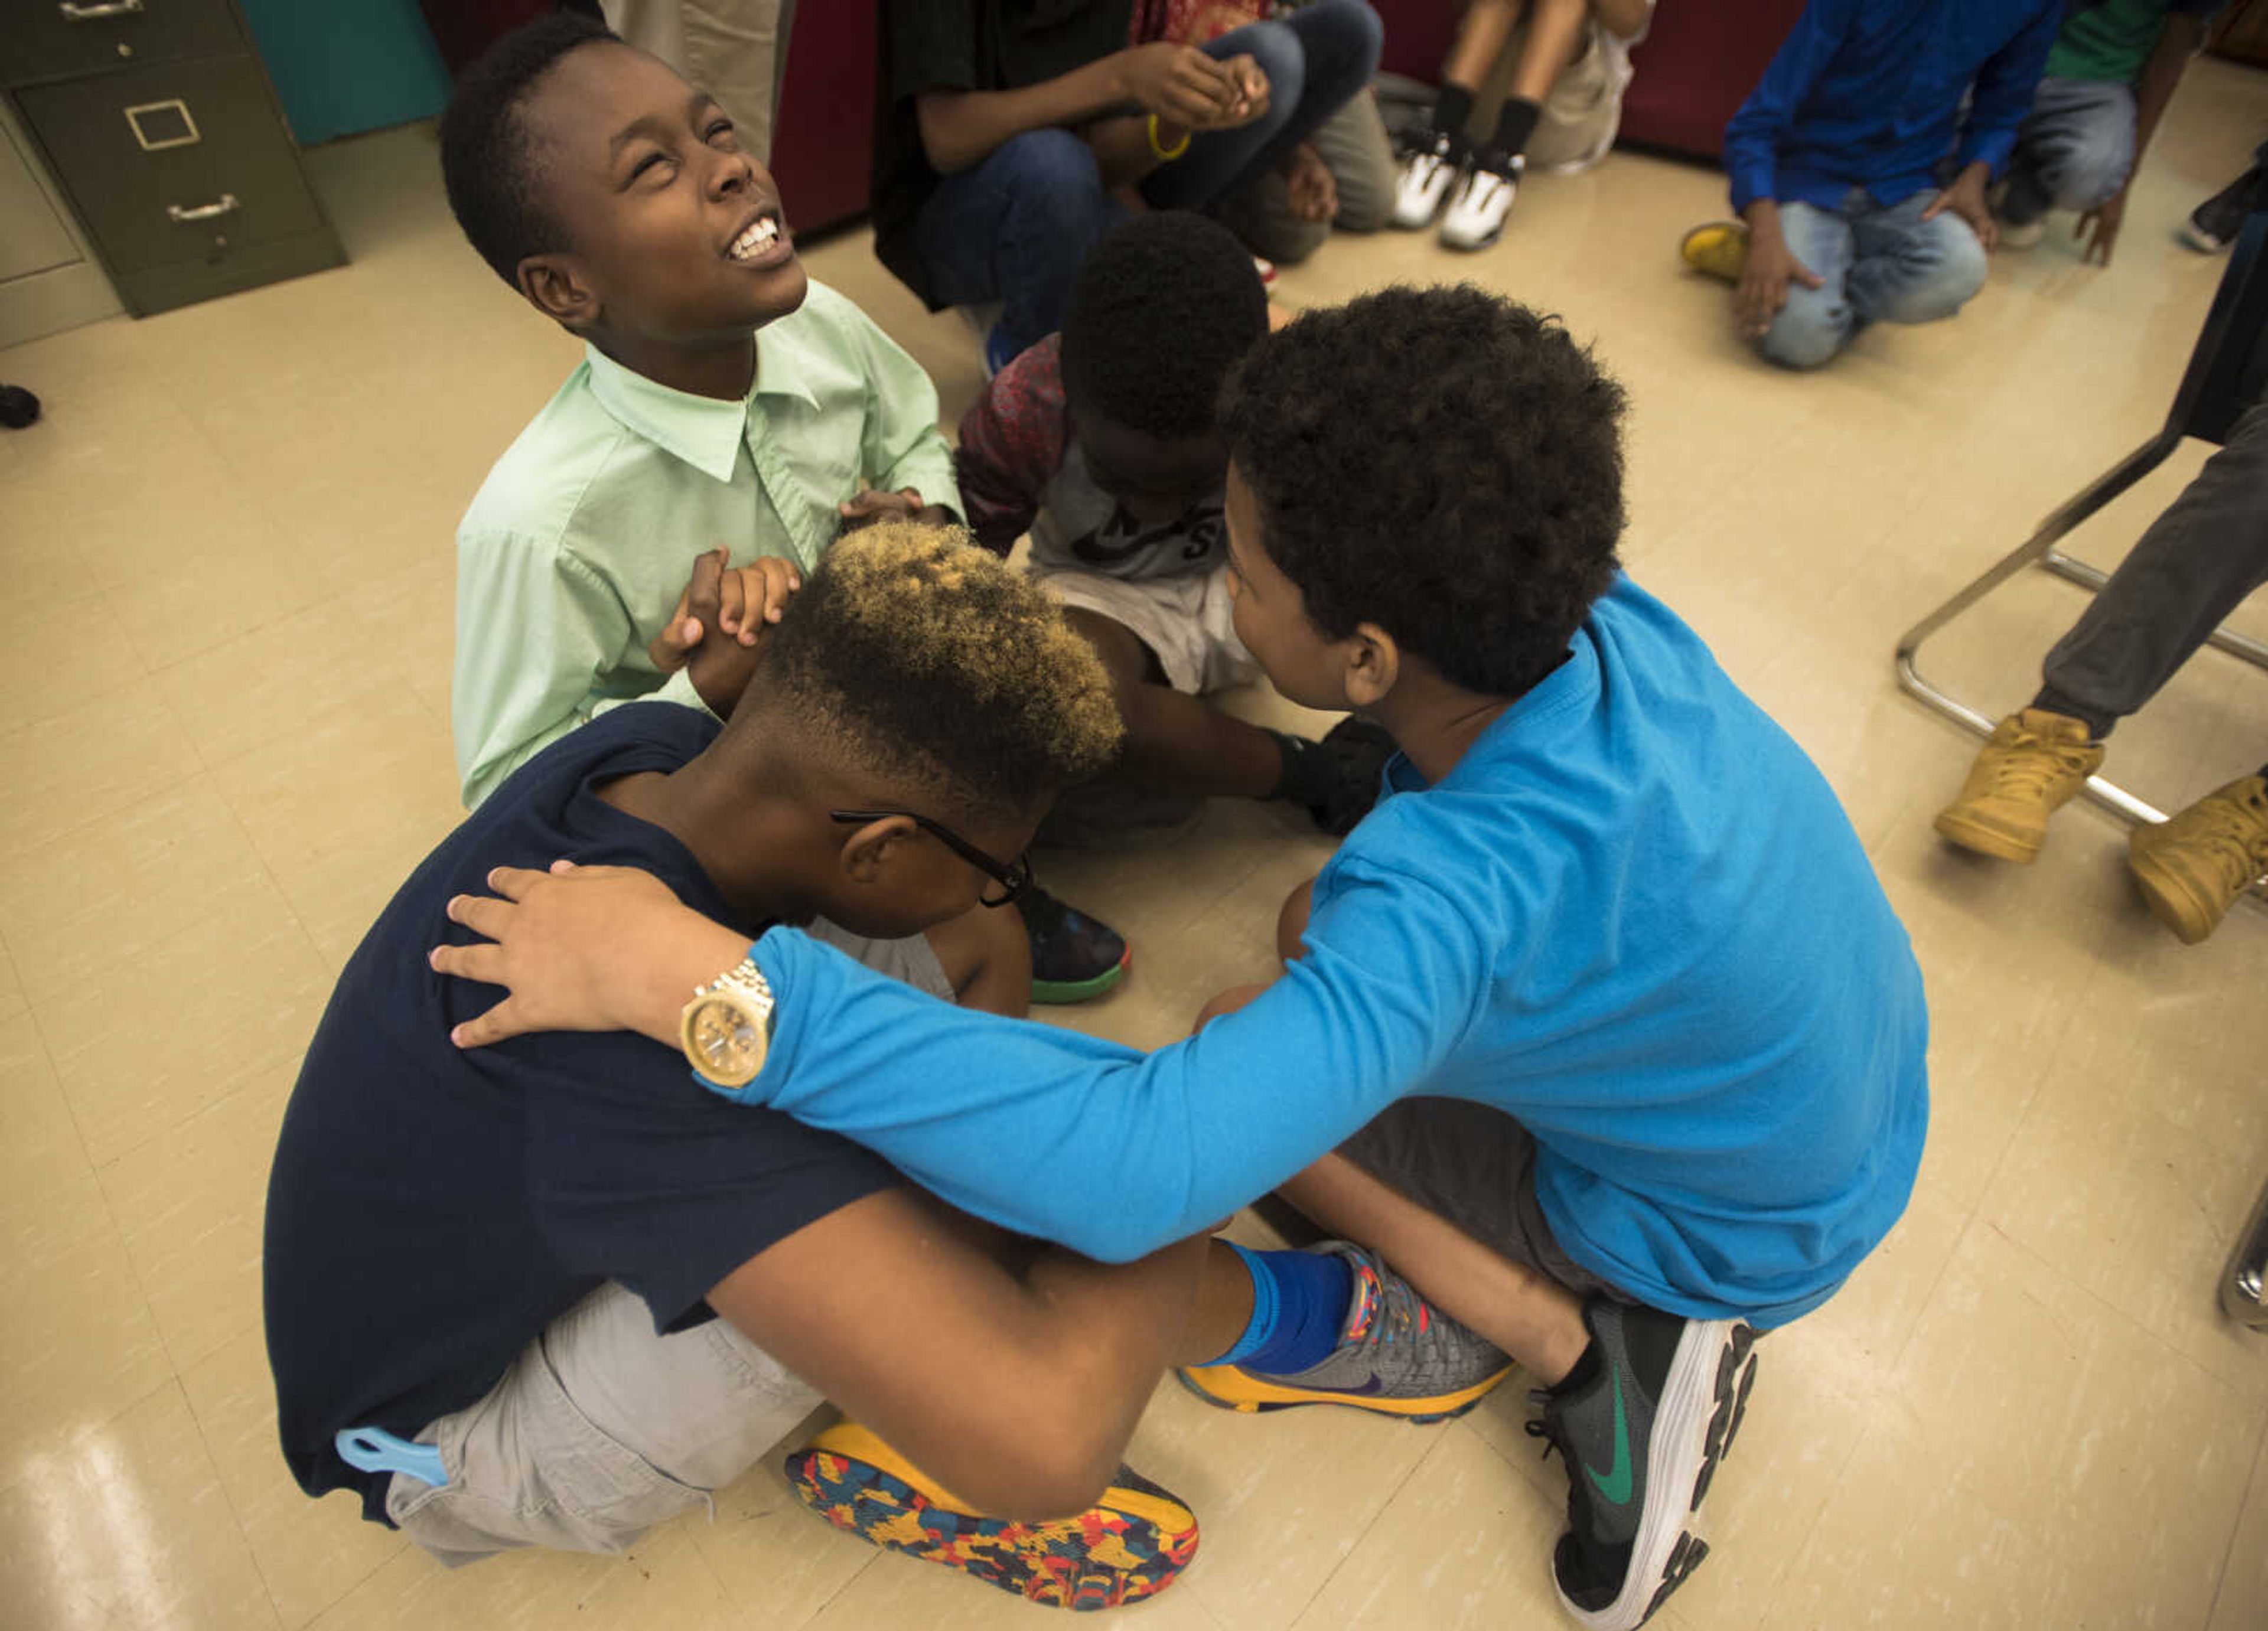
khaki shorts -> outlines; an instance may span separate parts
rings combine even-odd
[[[438,1446],[448,1482],[439,1487],[396,1473],[385,1502],[388,1518],[422,1548],[451,1568],[519,1547],[615,1554],[628,1548],[646,1531],[738,1479],[821,1402],[821,1396],[721,1318],[669,1335],[657,1334],[648,1304],[624,1286],[609,1282],[551,1322],[480,1401],[429,1424],[416,1441]],[[872,941],[820,919],[806,932],[878,971],[950,1002],[954,995],[925,937]]]
[[[1167,683],[1177,692],[1201,695],[1252,682],[1259,675],[1259,666],[1233,630],[1228,569],[1160,579],[1129,580],[1071,569],[1035,567],[1032,578],[1062,605],[1093,612],[1128,628],[1156,657]]]

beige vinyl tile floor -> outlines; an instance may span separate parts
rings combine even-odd
[[[453,523],[484,472],[576,357],[461,246],[441,199],[430,129],[412,127],[310,155],[353,258],[347,268],[145,320],[114,320],[0,353],[0,375],[45,397],[44,422],[0,438],[0,1623],[46,1631],[377,1627],[1038,1627],[1045,1613],[838,1535],[802,1511],[769,1466],[617,1560],[523,1554],[446,1574],[339,1497],[305,1501],[276,1453],[259,1313],[260,1205],[278,1113],[329,983],[375,909],[457,817],[447,731]],[[1561,312],[1631,386],[1630,562],[1814,754],[1839,790],[1916,942],[1933,996],[1935,1119],[1921,1183],[1904,1223],[1834,1304],[1770,1341],[1746,1431],[1712,1498],[1715,1552],[1657,1621],[1673,1631],[1867,1627],[2154,1627],[2251,1631],[2268,1625],[2268,1341],[2221,1322],[2213,1296],[2228,1241],[2268,1170],[2268,914],[2245,907],[2205,947],[2178,946],[2138,906],[2112,820],[2074,806],[2029,871],[1948,854],[1928,830],[1973,745],[1894,687],[1894,637],[2158,423],[2224,265],[2175,246],[2170,229],[2268,134],[2268,76],[2210,61],[2192,71],[2141,176],[2115,265],[2082,268],[2064,237],[1995,263],[1989,286],[1956,322],[1870,334],[1828,372],[1794,378],[1756,364],[1728,334],[1724,292],[1677,268],[1677,233],[1722,209],[1722,181],[1707,170],[1621,154],[1587,177],[1530,182],[1500,247],[1454,259],[1419,235],[1340,240],[1282,281],[1287,305],[1322,305],[1391,281],[1470,278]],[[1423,1429],[1329,1411],[1252,1421],[1211,1414],[1165,1385],[1130,1458],[1194,1502],[1206,1541],[1182,1584],[1135,1615],[1151,1631],[1549,1626],[1562,1473],[1535,1459],[1516,1385],[1460,1423]],[[1123,925],[1138,948],[1128,986],[1067,1021],[1145,1045],[1173,1037],[1211,988],[1265,973],[1275,902],[1327,849],[1266,809],[1219,805],[1182,849],[1054,863],[1056,885]],[[2172,808],[2268,755],[2268,676],[2208,650],[2117,738],[2110,772]],[[1992,713],[2021,703],[2080,591],[2041,576],[2014,583],[1932,648],[1940,674]],[[865,303],[935,374],[951,423],[980,383],[964,326],[924,312],[879,268],[861,232],[814,248],[811,268]],[[2110,563],[2203,459],[2194,447],[2074,540]]]

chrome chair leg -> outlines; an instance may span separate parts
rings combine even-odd
[[[2268,1185],[2264,1185],[2244,1227],[2240,1232],[2220,1282],[2220,1300],[2223,1311],[2232,1319],[2256,1330],[2268,1330]]]
[[[2129,489],[2166,459],[2183,438],[2169,430],[2154,437],[2050,514],[2027,540],[1903,634],[1895,650],[1900,687],[1934,710],[1955,721],[1978,737],[1989,737],[1996,721],[1934,684],[1920,672],[1916,657],[1922,644],[1948,622],[2023,569],[2054,560],[2066,560],[2055,546],[2079,525]],[[2092,776],[2084,786],[2087,797],[2132,823],[2158,822],[2166,813],[2101,776]]]
[[[1905,632],[1897,642],[1896,658],[1899,686],[1911,695],[1980,737],[1989,737],[1996,721],[1940,687],[1921,672],[1916,658],[1920,646],[1949,621],[2026,568],[2038,565],[2094,591],[2108,579],[2105,573],[2062,554],[2056,545],[2079,525],[2128,490],[2169,455],[2183,437],[2170,429],[2150,439],[2049,515],[2029,539]],[[2165,820],[2166,812],[2098,775],[2088,778],[2083,790],[2088,798],[2133,825]],[[2212,644],[2268,668],[2268,646],[2224,628],[2209,637]],[[2250,894],[2255,900],[2268,899],[2257,887]]]

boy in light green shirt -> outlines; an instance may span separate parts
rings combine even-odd
[[[717,710],[731,698],[703,686],[704,671],[730,672],[704,636],[729,633],[744,645],[843,529],[890,513],[950,521],[961,507],[932,386],[919,366],[846,298],[808,280],[796,255],[771,177],[736,145],[730,119],[658,60],[630,49],[595,24],[559,16],[507,37],[460,84],[442,125],[443,169],[453,209],[475,250],[536,308],[587,342],[585,361],[497,464],[460,525],[453,725],[464,799],[475,806],[541,748],[610,705],[652,695]],[[1129,959],[1123,941],[1106,927],[1033,890],[1021,905],[1038,1000],[1078,1000],[1115,984]],[[687,623],[684,595],[697,556],[715,547],[731,568],[719,630]]]
[[[931,382],[919,366],[844,297],[813,283],[800,307],[757,330],[755,378],[745,399],[727,401],[682,392],[624,367],[596,346],[493,468],[459,527],[459,629],[452,714],[465,802],[475,807],[521,763],[608,704],[656,694],[704,707],[687,666],[665,674],[646,648],[685,588],[696,554],[724,544],[735,568],[768,556],[807,571],[845,524],[842,496],[858,493],[865,477],[887,496],[905,489],[957,514],[961,503]]]

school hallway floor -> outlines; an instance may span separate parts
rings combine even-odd
[[[444,206],[428,128],[318,149],[310,162],[354,257],[347,268],[145,320],[104,322],[0,354],[0,378],[38,391],[48,417],[0,440],[0,1621],[28,1628],[670,1627],[1039,1627],[1048,1612],[841,1536],[799,1507],[771,1461],[619,1560],[523,1554],[449,1574],[337,1496],[305,1501],[277,1454],[259,1309],[260,1209],[273,1135],[303,1047],[343,958],[408,869],[457,819],[447,723],[454,521],[490,464],[573,364],[577,348],[521,307],[461,243]],[[1654,1623],[1672,1631],[1819,1627],[2258,1627],[2268,1624],[2268,1341],[2223,1323],[2213,1303],[2224,1253],[2268,1167],[2268,916],[2242,906],[2207,945],[2184,949],[2148,918],[2124,875],[2123,830],[2075,804],[2030,870],[1950,853],[1929,830],[1975,743],[1896,690],[1894,638],[2159,423],[2223,267],[2173,242],[2175,221],[2232,177],[2268,125],[2268,76],[2208,61],[2193,70],[2141,176],[2114,266],[2082,268],[2059,221],[1952,323],[1874,333],[1816,377],[1769,371],[1730,336],[1724,291],[1677,267],[1679,231],[1724,206],[1713,172],[1624,154],[1582,178],[1533,180],[1496,250],[1456,259],[1421,235],[1340,239],[1281,282],[1286,305],[1322,305],[1390,281],[1470,278],[1562,313],[1631,387],[1630,563],[1805,746],[1837,786],[1915,941],[1933,997],[1934,1118],[1921,1183],[1902,1225],[1826,1311],[1768,1339],[1746,1428],[1711,1496],[1712,1555]],[[1518,1378],[1461,1423],[1418,1429],[1336,1410],[1241,1419],[1162,1385],[1128,1459],[1197,1510],[1204,1543],[1181,1583],[1127,1616],[1147,1631],[1558,1626],[1547,1568],[1565,1484],[1524,1435]],[[1329,847],[1274,809],[1220,804],[1180,849],[1048,860],[1049,884],[1123,928],[1138,953],[1124,989],[1061,1021],[1144,1045],[1174,1037],[1211,989],[1266,974],[1276,903]],[[2257,765],[2268,749],[2268,675],[2209,650],[2116,739],[2108,773],[2169,810]],[[2035,573],[1984,603],[1926,653],[1941,676],[1993,715],[2022,703],[2081,592]],[[950,425],[980,385],[973,343],[958,317],[928,315],[878,268],[863,231],[815,247],[810,269],[859,300],[932,371]],[[2078,554],[2111,563],[2203,459],[2195,444],[2073,540]]]

